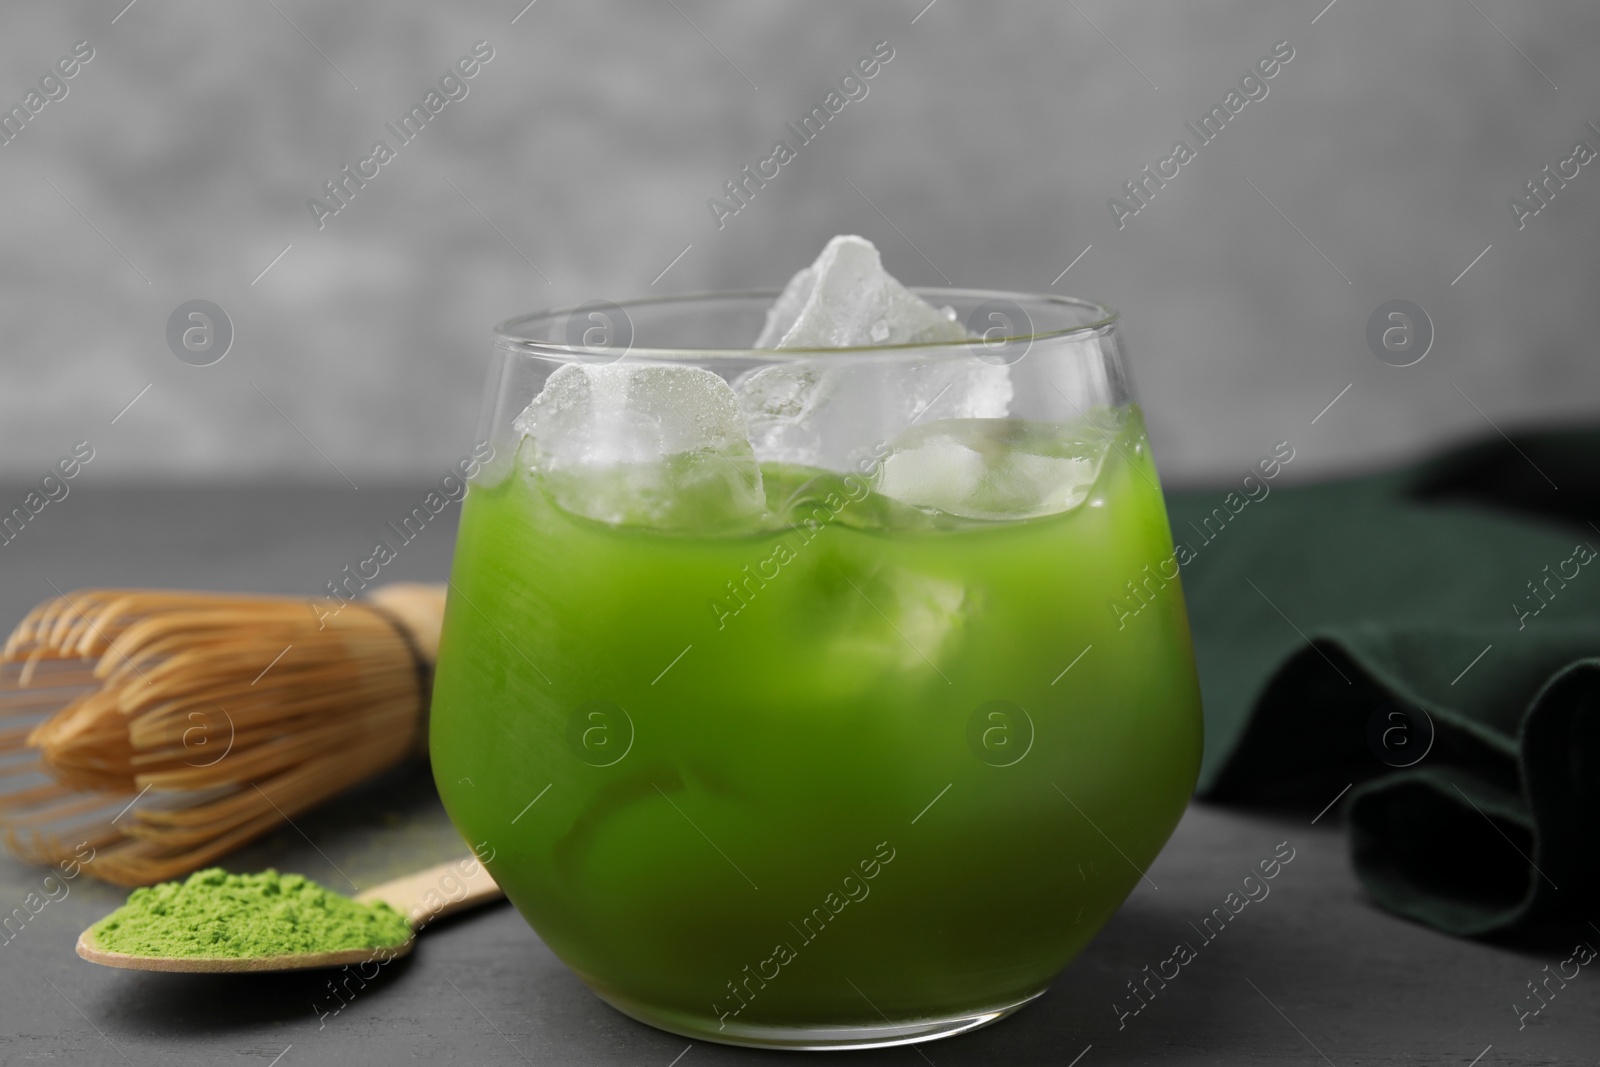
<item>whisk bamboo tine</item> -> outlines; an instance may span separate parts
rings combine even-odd
[[[47,601],[31,611],[11,634],[6,643],[3,654],[7,658],[14,656],[21,648],[43,643],[40,635],[46,619],[55,609],[57,601]]]
[[[24,860],[42,864],[53,864],[77,858],[77,849],[83,846],[97,850],[127,840],[114,827],[109,830],[80,825],[49,832],[34,830],[20,833],[9,827],[5,829],[3,839],[8,850]],[[115,884],[141,884],[124,882]]]
[[[55,782],[46,783],[8,793],[0,799],[0,809],[9,810],[25,810],[35,808],[49,800],[81,795]]]
[[[173,879],[212,862],[236,848],[274,829],[282,820],[273,812],[231,830],[198,847],[176,849],[157,842],[128,838],[127,843],[98,855],[94,864],[84,868],[103,880],[124,886],[135,886]]]
[[[61,598],[56,610],[48,622],[48,629],[43,631],[43,639],[52,646],[74,655],[87,655],[75,648],[79,635],[88,632],[88,617],[75,600],[70,599],[70,594]]]
[[[33,692],[0,690],[0,717],[19,717],[39,714],[47,710],[52,711],[64,706],[87,691],[89,687],[75,687],[66,693],[49,690],[42,690]]]
[[[0,649],[0,719],[17,723],[0,727],[0,835],[16,855],[54,862],[86,840],[102,851],[87,871],[120,885],[146,884],[194,869],[416,751],[444,600],[442,587],[392,586],[377,591],[372,608],[358,601],[332,618],[320,619],[303,598],[150,590],[84,589],[49,600],[29,612]],[[123,804],[148,787],[151,796],[129,811]]]
[[[106,808],[112,801],[103,794],[87,794],[64,791],[62,797],[78,797],[76,801],[44,807],[36,806],[24,812],[8,816],[6,821],[13,826],[22,827],[33,825],[43,825]]]

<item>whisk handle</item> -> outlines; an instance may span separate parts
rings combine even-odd
[[[447,586],[422,583],[394,583],[375,589],[367,599],[384,611],[407,630],[416,651],[431,667],[437,660],[446,596]]]

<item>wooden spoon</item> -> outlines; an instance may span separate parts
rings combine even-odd
[[[77,955],[90,962],[124,969],[171,972],[212,973],[269,972],[344,966],[376,960],[385,961],[409,954],[415,942],[415,933],[438,918],[500,899],[504,894],[476,858],[462,858],[387,882],[358,894],[354,899],[361,903],[385,902],[407,917],[414,936],[400,945],[248,958],[141,956],[99,949],[92,936],[92,927],[81,934],[76,945]]]

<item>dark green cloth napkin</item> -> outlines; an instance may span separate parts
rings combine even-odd
[[[1168,495],[1205,703],[1206,748],[1198,794],[1205,799],[1300,806],[1312,814],[1336,799],[1347,825],[1355,868],[1380,905],[1453,934],[1521,934],[1560,916],[1600,918],[1600,499],[1600,428],[1494,438],[1402,471],[1291,489],[1256,473],[1228,488]]]

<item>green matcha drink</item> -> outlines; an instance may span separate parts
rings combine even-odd
[[[653,1025],[709,1040],[800,1047],[888,1044],[950,1034],[994,1019],[1040,993],[1127,897],[1178,821],[1197,774],[1201,742],[1198,695],[1181,592],[1171,568],[1172,543],[1140,412],[1114,389],[1079,384],[1080,412],[1064,415],[1024,388],[1027,362],[991,368],[969,361],[943,373],[977,401],[951,409],[949,388],[896,431],[831,452],[763,415],[742,372],[732,444],[722,440],[711,397],[730,387],[663,370],[655,384],[626,367],[560,367],[517,425],[523,436],[512,467],[474,485],[464,503],[434,693],[431,744],[436,780],[452,818],[542,940],[608,1002]],[[704,448],[674,452],[666,472],[623,456],[603,470],[564,464],[575,396],[593,419],[612,385],[661,398],[650,434],[684,410]],[[837,394],[856,402],[872,385],[862,378]],[[769,461],[773,451],[813,463]]]
[[[553,951],[609,997],[707,1016],[714,1002],[740,1022],[874,1021],[873,1009],[842,979],[854,980],[891,1019],[1013,1001],[1039,991],[1123,900],[1175,825],[1199,764],[1197,697],[1181,596],[1173,583],[1121,629],[1110,604],[1130,602],[1125,585],[1173,550],[1140,425],[1132,415],[1085,505],[1066,515],[962,529],[892,529],[855,523],[890,510],[876,495],[845,504],[833,522],[727,539],[618,531],[560,512],[524,477],[467,496],[435,691],[433,754],[439,784],[457,824],[495,845],[494,874]],[[795,483],[800,475],[766,471],[767,484]]]

